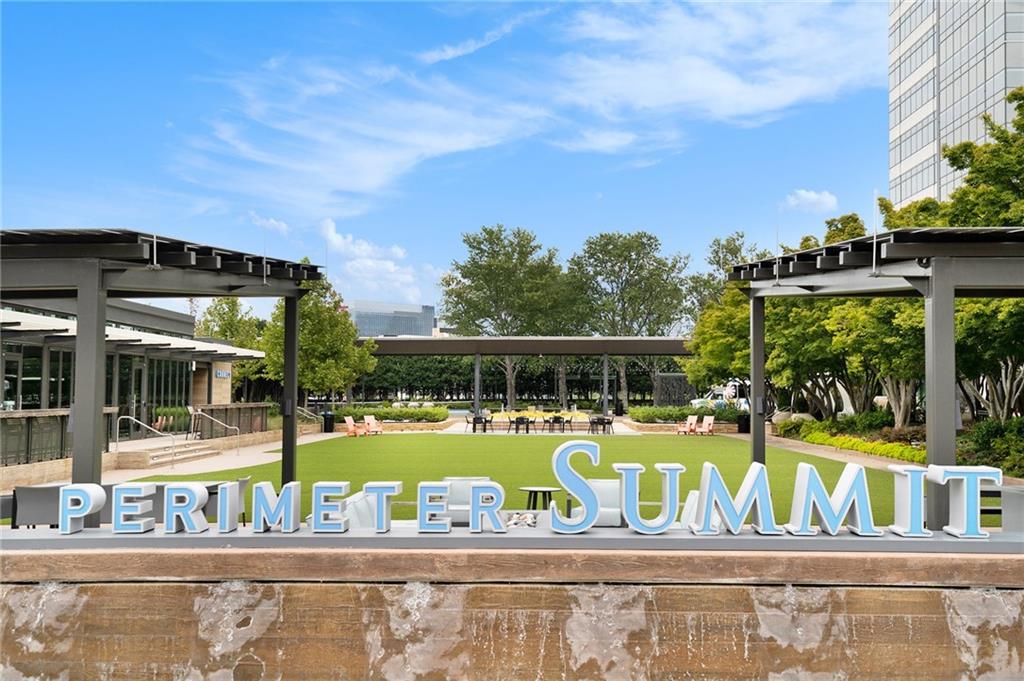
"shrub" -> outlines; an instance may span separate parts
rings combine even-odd
[[[967,435],[966,448],[971,450],[975,454],[983,456],[992,451],[995,445],[996,441],[1010,434],[1024,437],[1024,417],[1018,417],[1002,422],[992,419],[986,419],[975,424]]]
[[[173,418],[173,422],[168,426],[164,425],[163,432],[182,432],[188,429],[190,417],[187,407],[181,406],[165,406],[163,407],[157,407],[154,411],[155,417]]]
[[[437,422],[447,420],[449,413],[446,407],[412,408],[396,408],[379,406],[375,407],[340,407],[334,410],[336,421],[341,421],[348,415],[358,422],[361,422],[364,416],[368,414],[375,416],[379,421]]]
[[[1000,460],[998,467],[1002,469],[1004,475],[1016,477],[1024,477],[1024,437],[1015,433],[1009,433],[994,442],[993,449],[994,457]]]
[[[926,462],[926,451],[922,448],[917,448],[899,443],[888,443],[877,441],[869,441],[849,435],[830,435],[826,433],[819,432],[809,434],[803,438],[807,442],[857,451],[869,454],[922,464]]]
[[[735,423],[740,411],[732,406],[720,409],[684,407],[630,407],[629,414],[630,418],[640,423],[675,423],[681,421],[685,421],[688,416],[694,415],[701,416],[714,415],[717,421]]]
[[[873,410],[865,412],[842,417],[836,422],[836,428],[838,432],[849,434],[864,434],[873,433],[886,427],[890,427],[894,424],[892,412],[885,410]]]
[[[789,419],[776,425],[776,431],[779,436],[784,437],[797,439],[800,437],[801,429],[805,422],[798,421],[798,420]]]
[[[924,442],[926,438],[926,430],[924,426],[909,426],[904,428],[885,427],[879,433],[879,438],[884,441],[889,442],[900,442],[910,444],[914,442]]]

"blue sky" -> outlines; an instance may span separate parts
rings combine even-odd
[[[821,231],[824,218],[856,210],[871,224],[873,192],[887,189],[886,3],[605,4],[20,4],[2,4],[2,219],[4,227],[126,227],[279,256],[325,262],[344,297],[435,303],[437,277],[463,252],[460,234],[494,222],[526,227],[567,258],[593,232],[644,228],[659,235],[668,251],[692,253],[695,270],[710,238],[741,229],[764,247]]]

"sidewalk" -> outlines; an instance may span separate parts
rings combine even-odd
[[[868,468],[888,471],[887,466],[891,464],[900,464],[905,465],[910,462],[877,456],[851,450],[809,443],[798,440],[766,434],[766,446],[778,448],[846,463],[856,463]],[[1007,486],[1024,485],[1024,480],[1007,476],[1003,476],[1003,484]],[[750,440],[750,434],[728,434],[724,436],[746,441]]]
[[[234,449],[228,450],[214,456],[183,462],[179,464],[140,469],[117,469],[104,471],[102,475],[103,482],[114,484],[156,475],[186,475],[273,463],[280,460],[280,442],[274,441],[239,448],[237,455]],[[344,437],[344,433],[317,433],[299,436],[298,445],[306,444],[336,437]],[[149,447],[159,442],[162,438],[152,438],[140,442],[146,442]],[[121,444],[122,450],[127,449],[128,442]],[[70,480],[63,480],[61,484],[70,483]]]

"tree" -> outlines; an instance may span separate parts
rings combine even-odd
[[[661,241],[654,235],[643,230],[631,233],[610,232],[598,234],[587,239],[581,251],[569,260],[569,274],[578,282],[587,310],[587,320],[591,331],[605,336],[650,336],[665,335],[680,322],[684,298],[684,273],[688,259],[681,255],[660,255]],[[623,408],[628,409],[627,359],[619,357],[616,361],[619,377],[619,392]],[[657,373],[656,362],[641,360],[652,375]]]
[[[866,232],[865,225],[857,213],[851,213],[834,218],[830,218],[825,221],[826,229],[824,244],[828,245],[863,236],[865,236]]]
[[[750,376],[749,301],[746,292],[737,285],[731,283],[725,289],[720,301],[706,306],[692,332],[690,343],[691,356],[678,361],[690,383],[699,388],[704,389],[738,376]]]
[[[376,361],[372,354],[376,347],[371,340],[360,346],[356,345],[357,331],[342,303],[342,298],[326,278],[302,283],[307,292],[299,301],[299,317],[298,382],[305,402],[310,392],[318,394],[331,394],[343,391],[354,385],[358,377],[375,369]],[[265,373],[267,377],[278,381],[283,380],[284,300],[278,302],[264,333]]]
[[[924,369],[924,335],[923,308],[920,301],[885,298],[867,301],[849,300],[832,308],[826,323],[833,335],[833,346],[845,353],[857,363],[876,372],[893,414],[895,428],[902,428],[908,426],[912,414],[918,389],[923,379]]]
[[[685,276],[682,322],[686,331],[693,329],[703,309],[710,304],[720,302],[726,286],[728,274],[734,265],[766,259],[772,256],[770,251],[758,248],[755,244],[747,244],[743,232],[737,231],[723,238],[714,238],[709,244],[705,261],[710,267],[709,271],[692,273]]]
[[[558,288],[561,272],[555,249],[544,249],[532,232],[521,228],[507,230],[501,223],[491,227],[483,227],[479,232],[462,235],[468,256],[462,262],[453,261],[450,272],[442,277],[443,313],[448,322],[462,335],[486,335],[509,336],[537,334],[564,298]],[[503,359],[508,407],[514,410],[516,401],[516,376],[522,363],[522,358],[508,355]]]
[[[262,347],[262,330],[263,322],[253,314],[251,307],[243,305],[238,297],[220,297],[212,299],[197,321],[195,332],[197,336],[203,336],[225,341],[237,347],[254,349]],[[232,389],[237,390],[243,386],[250,385],[252,380],[260,377],[263,372],[263,362],[258,360],[236,362],[232,368]],[[245,399],[250,398],[246,392]]]
[[[956,324],[957,346],[956,350],[958,371],[968,379],[960,384],[968,395],[983,405],[991,418],[1005,422],[1021,407],[1020,403],[1024,389],[1024,302],[1020,299],[1005,300],[991,299],[971,299],[958,302]]]

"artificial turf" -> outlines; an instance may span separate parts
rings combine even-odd
[[[573,457],[573,466],[587,478],[617,478],[612,463],[641,463],[648,469],[641,475],[641,500],[660,502],[662,481],[653,464],[677,462],[687,466],[682,478],[683,491],[698,488],[702,463],[709,460],[718,467],[731,491],[735,493],[749,465],[749,443],[724,436],[703,437],[650,434],[639,436],[511,436],[427,434],[392,434],[361,438],[340,437],[303,445],[298,448],[297,473],[302,485],[303,514],[310,512],[312,483],[319,481],[349,481],[354,493],[367,481],[401,480],[404,492],[396,500],[414,502],[418,482],[440,480],[446,476],[487,476],[502,484],[506,492],[505,508],[525,508],[526,494],[517,488],[529,485],[558,486],[551,468],[552,452],[561,443],[575,438],[597,441],[601,449],[600,465],[593,467],[584,455]],[[767,464],[777,523],[788,522],[797,464],[802,461],[813,464],[829,489],[838,481],[844,463],[771,447],[767,449]],[[893,475],[881,470],[866,469],[875,523],[881,527],[893,522]],[[280,482],[280,463],[187,475],[153,476],[146,480],[231,480],[252,474],[254,481]],[[415,518],[415,505],[397,503],[393,508],[394,519]],[[643,508],[643,516],[657,516],[657,506]],[[564,509],[564,493],[554,497]]]

